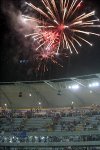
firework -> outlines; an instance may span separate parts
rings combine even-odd
[[[100,34],[95,33],[90,31],[91,27],[92,28],[100,27],[99,20],[99,18],[95,19],[95,11],[90,12],[86,13],[84,12],[82,13],[81,9],[80,9],[83,2],[79,0],[42,0],[38,1],[41,3],[42,8],[37,7],[33,4],[29,3],[25,3],[32,8],[37,15],[34,17],[27,16],[23,15],[24,18],[32,24],[33,32],[33,33],[24,36],[27,37],[31,37],[35,43],[36,42],[37,42],[37,46],[35,49],[41,57],[38,58],[45,59],[53,59],[57,54],[61,54],[62,53],[62,49],[65,50],[66,55],[72,54],[74,51],[78,54],[77,46],[81,47],[83,42],[84,42],[92,46],[92,43],[87,40],[85,36],[92,35],[100,36]]]

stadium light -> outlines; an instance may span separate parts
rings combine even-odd
[[[71,104],[73,105],[74,104],[73,100]]]
[[[41,105],[41,102],[39,102],[39,105]]]
[[[4,105],[7,106],[6,102]]]
[[[75,85],[70,86],[67,88],[74,90],[75,90],[79,89],[79,85],[77,84]]]
[[[88,85],[90,88],[93,87],[98,87],[99,86],[99,82],[94,82]]]

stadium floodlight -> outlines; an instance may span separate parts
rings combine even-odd
[[[79,89],[79,85],[74,85],[73,84],[72,89]]]
[[[37,103],[40,105],[41,105],[41,102]]]
[[[7,106],[6,102],[4,105]]]
[[[71,89],[73,87],[70,86],[67,88]]]
[[[74,104],[73,100],[71,104],[73,105]]]
[[[93,87],[98,87],[99,86],[99,82],[94,82],[88,85],[90,88]]]
[[[79,89],[79,85],[77,84],[70,86],[67,88],[74,90],[75,90]]]

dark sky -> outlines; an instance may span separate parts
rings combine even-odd
[[[63,68],[50,62],[47,62],[47,64],[49,71],[44,73],[42,70],[38,71],[36,71],[36,69],[37,63],[32,60],[32,54],[33,56],[32,50],[30,45],[30,41],[25,39],[22,33],[29,29],[25,28],[23,30],[23,26],[19,23],[21,22],[17,22],[17,17],[21,12],[26,13],[29,11],[24,5],[24,0],[1,0],[1,4],[0,23],[0,28],[1,34],[0,32],[1,39],[0,37],[1,42],[0,47],[0,66],[1,64],[0,70],[0,74],[1,74],[0,78],[0,82],[22,81],[41,80],[48,79],[61,78],[74,76],[85,75],[89,74],[100,73],[100,37],[94,37],[96,36],[89,37],[92,42],[93,42],[94,46],[92,47],[86,44],[83,44],[83,46],[79,51],[79,55],[74,54],[68,58],[59,57],[58,61],[62,66],[63,64]],[[85,9],[90,10],[96,10],[96,15],[99,19],[100,17],[100,0],[84,0]],[[100,33],[100,29],[96,30],[96,32]]]

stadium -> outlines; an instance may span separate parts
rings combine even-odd
[[[2,0],[1,5],[1,12],[0,16],[1,22],[1,36],[2,36],[0,48],[0,62],[1,66],[0,88],[0,150],[100,150],[100,48],[100,2],[91,0],[84,0],[84,2],[79,0],[34,0],[26,1],[22,0],[18,1],[10,0]]]

